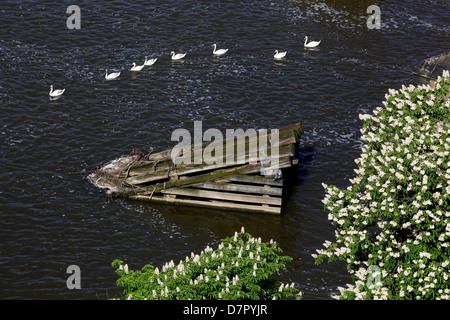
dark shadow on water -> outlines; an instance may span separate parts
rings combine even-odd
[[[303,184],[303,180],[302,178],[306,176],[308,174],[307,167],[312,163],[314,154],[315,154],[315,147],[311,145],[312,146],[304,146],[300,148],[299,147],[298,154],[299,159],[298,170],[298,183],[297,185]]]
[[[308,166],[312,163],[315,150],[314,146],[305,146],[299,147],[297,152],[296,152],[298,160],[298,165],[284,170],[283,173],[284,182],[283,199],[283,206],[287,201],[291,196],[293,191],[293,187],[305,184],[304,183],[304,179],[308,174]]]

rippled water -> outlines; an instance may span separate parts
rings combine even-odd
[[[316,265],[310,255],[335,233],[320,202],[324,194],[321,182],[347,186],[361,148],[358,114],[369,112],[379,105],[388,89],[412,82],[411,67],[422,59],[446,51],[450,44],[448,0],[408,1],[384,1],[381,7],[381,30],[369,30],[366,26],[368,1],[178,1],[77,1],[81,11],[81,30],[69,30],[66,25],[68,3],[63,1],[21,1],[3,0],[0,6],[0,138],[0,177],[2,184],[0,191],[0,299],[103,299],[120,296],[111,262],[117,258],[126,261],[133,270],[149,263],[158,266],[167,261],[181,259],[192,251],[197,252],[244,227],[247,231],[266,240],[273,238],[294,260],[280,276],[283,280],[296,282],[306,299],[328,299],[338,286],[350,281],[344,264]],[[294,185],[282,216],[275,216],[156,205],[108,198],[86,180],[87,174],[96,166],[137,149],[158,151],[171,148],[170,134],[177,128],[193,129],[193,121],[203,121],[203,129],[273,128],[302,121],[306,131],[302,138],[298,182]],[[81,268],[81,290],[68,290],[66,269],[73,263]],[[156,64],[133,76],[129,70],[132,63],[142,64],[145,56],[158,58]],[[317,50],[303,50],[304,35],[323,41]],[[48,94],[50,84],[67,90],[62,98],[50,101]],[[106,82],[103,75],[106,69],[123,72],[119,80]],[[230,51],[219,59],[212,56],[212,43]],[[171,50],[188,53],[184,60],[176,63],[170,61]],[[287,59],[275,63],[272,57],[275,49],[288,51]]]

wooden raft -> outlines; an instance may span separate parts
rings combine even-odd
[[[298,161],[296,157],[299,141],[303,132],[303,127],[300,122],[289,126],[278,128],[278,162],[277,171],[270,168],[264,168],[264,162],[259,161],[255,162],[249,160],[253,154],[248,145],[248,141],[232,138],[235,149],[244,143],[246,153],[245,162],[238,164],[224,162],[220,164],[179,164],[175,166],[171,155],[172,150],[145,154],[138,152],[119,158],[96,170],[88,176],[90,181],[99,187],[106,190],[107,194],[124,197],[131,199],[157,202],[162,203],[264,213],[275,214],[281,214],[283,198],[283,174],[288,169],[297,165]],[[270,149],[266,149],[265,156],[271,157]],[[259,149],[257,155],[262,158]],[[204,142],[202,149],[208,145]]]

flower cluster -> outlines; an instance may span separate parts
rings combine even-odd
[[[247,299],[276,299],[295,296],[301,299],[301,294],[294,284],[287,285],[270,277],[285,267],[285,263],[292,260],[290,257],[278,255],[281,251],[276,242],[272,241],[266,243],[261,241],[261,238],[254,238],[242,228],[240,233],[235,232],[234,236],[222,240],[215,251],[209,245],[199,254],[192,253],[177,264],[172,261],[165,264],[160,270],[148,264],[140,271],[130,271],[126,264],[119,260],[113,261],[113,266],[118,266],[116,272],[120,277],[117,281],[118,285],[124,287],[124,294],[129,299],[159,299],[181,300],[222,299],[226,300]]]
[[[359,158],[355,161],[358,166],[355,177],[350,180],[351,185],[345,189],[324,185],[326,192],[323,202],[329,219],[336,227],[336,242],[325,241],[323,249],[317,250],[316,263],[338,259],[346,261],[356,284],[340,289],[340,299],[450,299],[450,247],[450,127],[449,74],[447,70],[437,81],[435,85],[404,86],[399,90],[390,89],[383,104],[370,115],[359,115],[364,124],[361,132],[365,145]],[[372,265],[380,269],[375,286],[367,285],[374,276],[367,271]]]

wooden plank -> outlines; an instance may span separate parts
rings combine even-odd
[[[276,180],[276,181],[271,178],[261,177],[263,176],[250,175],[246,176],[242,175],[243,176],[234,176],[226,178],[226,180],[234,182],[239,182],[255,184],[265,184],[273,186],[277,186],[281,187],[283,185],[283,181],[281,180]]]
[[[268,158],[265,160],[257,149],[256,152],[250,152],[250,150],[246,150],[243,160],[242,158],[238,164],[237,153],[234,154],[233,161],[230,162],[227,158],[226,152],[221,159],[222,163],[216,164],[216,163],[209,165],[202,161],[202,164],[195,164],[193,156],[191,153],[192,160],[192,164],[177,164],[177,169],[180,176],[184,171],[188,174],[204,170],[206,171],[211,169],[210,166],[215,166],[213,169],[238,165],[242,165],[250,162],[250,159],[254,159],[258,162],[268,162],[271,158],[271,150],[270,148],[265,151]],[[150,175],[161,176],[161,174],[168,171],[169,167],[173,168],[174,166],[171,159],[159,163],[155,166],[154,162],[143,164],[132,165],[129,170],[124,171],[121,177],[127,177],[139,175]],[[293,157],[295,154],[295,148],[291,145],[287,145],[278,147],[278,153],[274,160],[286,157]]]
[[[152,173],[159,177],[163,174],[163,171],[167,171],[172,160],[171,155],[172,149],[144,155],[131,155],[123,157],[123,159],[127,159],[128,163],[123,163],[122,168],[118,168],[118,172],[114,172],[118,177],[123,178],[135,175]],[[303,125],[298,121],[297,123],[277,129],[268,129],[268,133],[274,130],[278,130],[279,134],[279,142],[278,157],[281,158],[285,156],[293,156],[295,152],[295,149],[289,149],[293,144],[297,142],[303,131]],[[259,156],[260,159],[259,148],[256,153],[249,149],[249,144],[247,139],[239,139],[241,136],[226,137],[223,146],[225,149],[227,140],[233,139],[234,151],[236,151],[237,146],[245,144],[245,152],[246,158]],[[266,152],[268,156],[271,150],[269,141],[267,141],[267,148]],[[204,142],[201,147],[202,150],[212,142]],[[191,155],[194,155],[195,146],[192,146]],[[185,166],[191,166],[182,164],[177,166],[180,169]],[[114,170],[110,170],[111,168],[108,169],[110,175],[112,175]],[[226,152],[224,152],[224,163],[226,156]],[[235,156],[237,152],[234,152]]]
[[[222,169],[209,173],[202,173],[192,176],[180,176],[178,180],[172,179],[170,181],[164,180],[148,186],[143,185],[138,188],[134,188],[122,194],[126,197],[129,197],[137,194],[144,195],[148,195],[159,192],[163,189],[175,187],[185,187],[204,182],[223,180],[231,176],[241,176],[259,174],[261,169],[260,165],[253,165],[249,164],[244,166]],[[290,166],[289,159],[284,159],[280,166],[282,168],[285,162]],[[224,183],[228,183],[225,180]]]
[[[162,172],[158,171],[157,174],[151,173],[136,175],[126,178],[126,182],[132,184],[139,184],[148,183],[148,182],[161,180],[173,177],[203,172],[207,171],[211,171],[228,167],[237,166],[234,164],[222,164],[218,165],[210,165],[200,166],[189,168],[177,169],[179,168],[173,168],[168,172],[167,170]]]
[[[208,182],[204,183],[194,184],[193,187],[198,188],[215,190],[235,192],[239,192],[253,194],[265,194],[273,196],[282,196],[283,188],[266,188],[258,186],[243,185],[237,184],[225,183],[221,184],[217,183],[209,183]]]
[[[225,169],[227,165],[206,165],[208,166],[191,167],[193,168],[174,169],[167,173],[167,171],[152,173],[131,176],[125,179],[126,183],[136,185],[163,180],[170,178],[178,177],[186,175],[193,174],[206,173],[206,171],[211,171],[221,169]],[[259,173],[261,170],[261,166],[258,162],[257,164],[249,164],[237,166],[232,164],[228,165],[231,171],[235,171],[244,174],[248,174]],[[279,163],[278,168],[283,168],[291,166],[291,157],[287,156],[279,159]]]
[[[281,213],[281,207],[260,206],[256,205],[242,204],[237,204],[232,202],[212,201],[206,201],[186,199],[171,198],[165,197],[155,196],[151,197],[147,196],[137,195],[129,198],[131,199],[164,203],[186,205],[190,206],[203,207],[213,208],[227,210],[233,210],[264,213],[280,215]]]
[[[239,194],[226,192],[220,192],[207,190],[186,188],[171,188],[169,189],[161,190],[161,193],[171,195],[194,197],[199,198],[203,198],[223,200],[238,202],[254,203],[272,205],[281,206],[282,198],[275,198],[259,196],[243,194]]]

